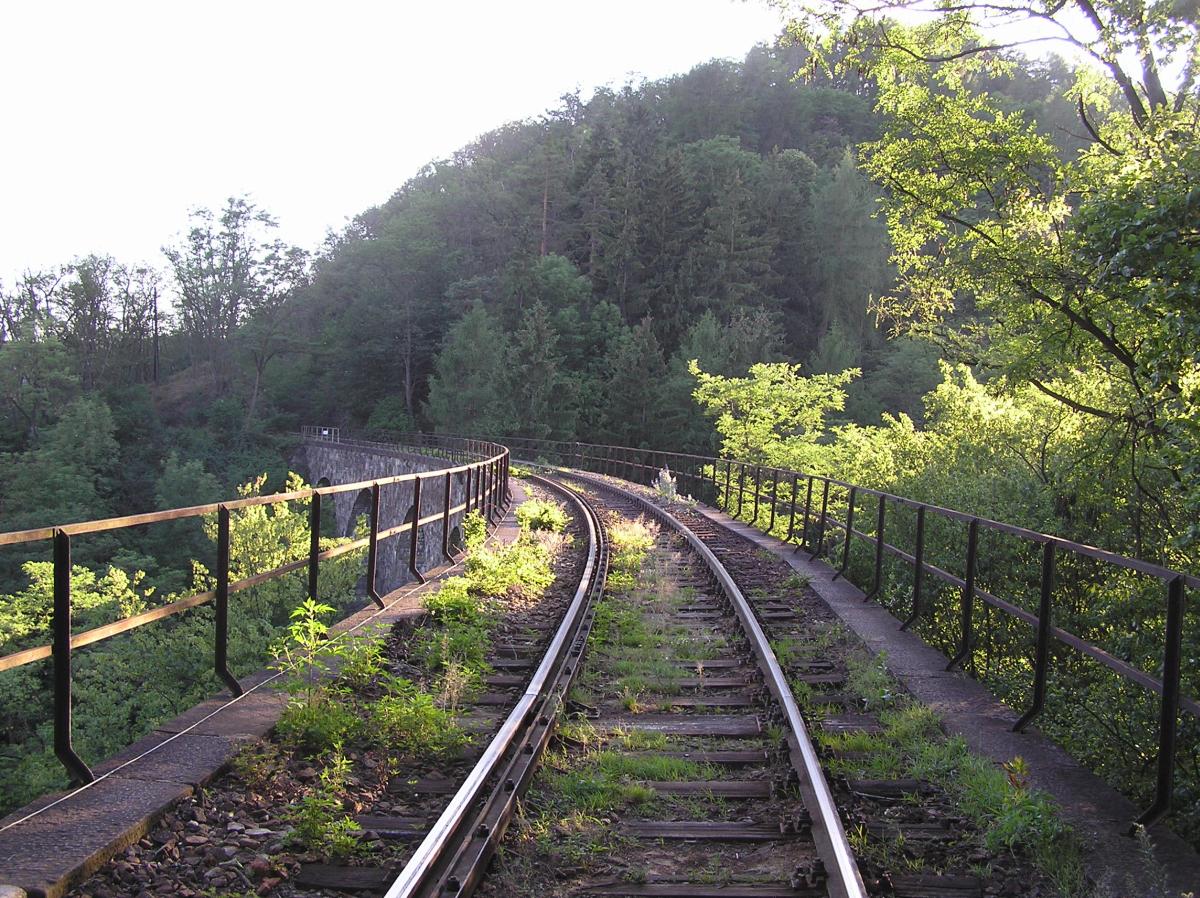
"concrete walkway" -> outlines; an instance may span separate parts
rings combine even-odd
[[[236,699],[226,690],[166,723],[118,755],[93,767],[98,780],[79,790],[45,797],[0,820],[0,898],[20,898],[22,889],[31,898],[57,898],[126,847],[147,835],[160,816],[174,803],[192,794],[220,772],[244,743],[267,736],[286,704],[287,696],[275,686],[280,675],[265,670],[238,681],[245,693]],[[354,630],[367,624],[389,626],[403,618],[420,613],[422,596],[439,580],[458,571],[460,562],[425,572],[428,584],[410,583],[383,597],[384,609],[370,605],[330,628],[335,632]],[[492,538],[511,543],[518,531],[513,511],[526,497],[520,483],[511,481],[513,499],[507,515],[493,531]]]
[[[715,510],[701,505],[696,510],[784,559],[798,573],[808,578],[813,589],[873,653],[886,652],[886,667],[918,701],[936,711],[948,733],[963,736],[972,751],[1002,764],[1019,755],[1029,763],[1031,784],[1051,795],[1085,842],[1085,871],[1097,882],[1112,876],[1113,895],[1125,895],[1126,875],[1145,888],[1145,869],[1134,839],[1125,833],[1141,810],[1032,727],[1024,733],[1011,732],[1019,715],[996,699],[982,684],[960,672],[945,672],[947,658],[913,634],[899,629],[900,622],[876,602],[863,603],[864,594],[845,579],[834,580],[835,569],[821,561],[809,561],[809,554]],[[1158,860],[1167,870],[1171,889],[1178,893],[1200,890],[1200,858],[1188,844],[1162,825],[1150,830]]]

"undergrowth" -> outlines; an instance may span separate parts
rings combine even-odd
[[[984,846],[993,853],[1007,852],[1027,855],[1065,897],[1086,894],[1079,839],[1061,817],[1049,796],[1030,785],[1028,764],[1018,756],[999,768],[990,760],[972,753],[961,736],[945,736],[937,713],[903,695],[887,672],[882,655],[872,658],[860,653],[849,658],[847,688],[868,709],[877,713],[884,730],[880,735],[858,732],[818,734],[818,738],[830,750],[865,753],[865,759],[828,761],[831,773],[876,778],[911,778],[932,783],[944,790],[957,809],[979,829]]]

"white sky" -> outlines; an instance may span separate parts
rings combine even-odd
[[[49,267],[92,252],[163,266],[159,248],[184,230],[189,209],[202,205],[217,209],[229,195],[246,193],[280,220],[281,238],[311,248],[355,214],[384,200],[421,167],[506,121],[539,115],[570,90],[623,83],[631,73],[657,79],[715,57],[741,58],[754,43],[771,39],[779,29],[778,14],[756,0],[536,0],[429,2],[281,2],[277,0],[209,0],[205,3],[29,0],[0,7],[0,278],[7,287],[22,270]]]

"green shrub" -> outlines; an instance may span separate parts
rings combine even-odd
[[[516,517],[521,529],[530,531],[545,530],[555,532],[562,532],[567,526],[569,519],[568,515],[564,507],[555,502],[537,499],[532,499],[519,506],[516,511]]]
[[[469,553],[482,546],[486,540],[487,532],[487,522],[479,511],[471,511],[462,518],[462,530],[465,549]]]
[[[424,598],[423,605],[436,622],[446,625],[461,624],[483,624],[490,615],[481,600],[471,592],[471,581],[464,577],[458,576],[446,579],[438,591]]]
[[[356,837],[362,830],[345,812],[342,799],[351,764],[342,753],[338,743],[327,760],[312,791],[300,799],[288,816],[294,827],[288,838],[289,842],[334,857],[344,857],[355,852],[360,847]]]
[[[481,547],[469,556],[466,563],[466,573],[470,590],[476,594],[488,596],[502,596],[513,590],[525,595],[535,596],[544,591],[553,581],[554,577],[549,561],[549,553],[538,541],[527,533],[522,533],[511,545],[495,548]]]
[[[382,748],[414,757],[445,757],[455,754],[469,739],[457,725],[451,713],[437,707],[433,696],[409,681],[397,679],[393,685],[392,692],[375,702],[370,708],[370,728],[373,738]]]
[[[291,700],[276,725],[276,731],[281,741],[311,757],[331,749],[338,744],[355,739],[361,733],[361,719],[350,707],[325,690],[320,690],[304,701]]]

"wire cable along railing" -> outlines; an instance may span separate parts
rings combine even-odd
[[[50,658],[53,666],[53,750],[76,786],[94,781],[93,773],[72,745],[72,652],[82,648],[206,604],[214,604],[214,671],[236,697],[242,694],[241,687],[228,666],[230,595],[307,567],[307,594],[315,600],[318,594],[320,563],[367,547],[365,582],[368,595],[381,608],[383,603],[376,586],[379,543],[405,533],[409,534],[409,572],[418,580],[422,579],[417,556],[419,531],[440,523],[442,556],[452,561],[451,517],[476,510],[492,521],[508,498],[509,454],[505,446],[477,439],[421,435],[404,446],[342,439],[337,428],[304,427],[302,439],[393,453],[408,449],[450,462],[448,467],[352,483],[319,487],[162,511],[18,531],[0,533],[0,547],[51,541],[53,564],[53,600],[49,643],[0,656],[0,672]],[[213,588],[80,633],[72,633],[71,554],[72,537],[216,515],[217,541]],[[230,514],[240,509],[283,503],[308,500],[310,541],[307,556],[235,581],[230,580]],[[323,497],[366,490],[370,496],[369,529],[366,535],[322,551],[320,544]],[[412,484],[414,519],[389,528],[380,528],[381,494],[401,484]],[[441,507],[435,512],[421,517],[421,491],[425,487],[441,488]],[[452,481],[456,475],[465,475],[463,501],[452,505]]]
[[[1044,533],[820,475],[731,459],[609,445],[516,438],[501,439],[513,452],[650,485],[664,467],[671,470],[683,486],[729,513],[769,532],[786,528],[783,540],[818,555],[831,550],[839,578],[850,568],[852,543],[856,538],[873,552],[873,574],[864,601],[881,595],[885,554],[912,568],[911,605],[901,627],[907,629],[929,613],[922,600],[927,576],[960,590],[957,645],[946,669],[961,665],[976,649],[980,635],[973,615],[976,601],[1034,629],[1032,701],[1013,729],[1021,731],[1046,709],[1051,641],[1060,643],[1159,697],[1155,798],[1136,822],[1149,826],[1170,812],[1176,765],[1180,711],[1200,720],[1200,701],[1183,694],[1183,646],[1186,588],[1200,586],[1197,576]],[[1056,567],[1069,556],[1158,580],[1164,601],[1161,676],[1154,676],[1097,645],[1054,624]],[[1012,537],[1040,554],[1036,614],[983,588],[978,583],[981,557],[980,536],[988,532]],[[960,576],[926,560],[927,531],[935,519],[962,529],[965,545]],[[887,542],[888,512],[906,508],[916,516],[911,550]],[[874,506],[874,532],[855,527],[864,500]]]

